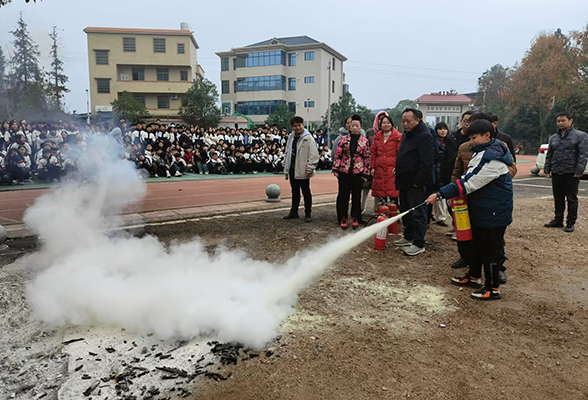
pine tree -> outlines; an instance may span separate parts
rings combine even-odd
[[[42,75],[38,60],[40,53],[38,49],[38,45],[34,42],[30,35],[25,22],[21,13],[15,30],[10,32],[15,37],[12,43],[14,47],[14,53],[9,62],[12,68],[11,80],[14,84],[15,88],[26,88],[30,82],[38,82],[42,80]]]
[[[6,60],[1,46],[0,49],[0,93],[3,93],[5,89],[6,66]]]
[[[65,93],[69,92],[65,85],[68,81],[68,77],[63,72],[63,62],[59,56],[59,37],[57,28],[54,24],[52,27],[52,32],[48,35],[52,41],[51,50],[50,54],[52,59],[51,66],[51,70],[49,74],[49,91],[51,94],[53,106],[56,109],[62,110],[63,103],[62,100]]]
[[[13,2],[11,1],[13,0],[0,0],[0,7],[5,6]],[[29,4],[30,0],[25,0],[27,4],[28,2]],[[33,2],[36,2],[36,0],[33,0]]]

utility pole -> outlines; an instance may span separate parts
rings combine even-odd
[[[330,137],[331,119],[331,84],[332,86],[331,77],[332,66],[331,63],[333,61],[329,61],[328,71],[329,81],[327,87],[328,85],[328,99],[327,120],[327,126],[326,131],[328,142],[330,148],[331,135]]]
[[[89,125],[91,124],[90,113],[90,98],[89,91],[90,90],[86,89],[87,97],[87,125]]]

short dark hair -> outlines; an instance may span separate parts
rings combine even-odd
[[[474,135],[477,134],[481,134],[490,133],[491,137],[493,136],[494,128],[494,127],[490,121],[483,119],[476,121],[469,126],[467,132],[468,136]]]
[[[361,125],[362,120],[361,116],[357,114],[355,114],[351,116],[351,120],[354,121],[359,121]]]
[[[492,118],[490,114],[485,113],[481,112],[476,112],[472,114],[471,113],[470,122],[472,123],[479,120],[485,120],[489,122],[492,122]]]
[[[470,115],[474,114],[474,111],[470,110],[468,110],[463,113],[461,118],[463,119],[466,115]]]
[[[497,114],[491,113],[490,114],[491,121],[489,122],[495,123],[493,122],[498,122],[499,120],[499,118]]]
[[[294,116],[290,121],[290,126],[293,126],[295,124],[300,123],[304,124],[304,121],[302,117],[298,116]]]
[[[563,112],[559,112],[556,116],[556,118],[561,117],[566,117],[568,119],[572,119],[572,114],[567,111],[561,111]]]
[[[411,112],[416,118],[421,119],[422,119],[423,115],[421,111],[413,108],[408,108],[404,110],[402,114],[404,114],[408,112]]]
[[[434,128],[436,132],[437,131],[440,129],[446,129],[449,133],[449,130],[448,125],[444,122],[440,121],[442,122],[437,123]]]
[[[392,119],[390,116],[383,114],[378,118],[380,118],[378,123],[378,127],[381,129],[382,124],[384,119],[387,119],[394,128],[394,124]]]

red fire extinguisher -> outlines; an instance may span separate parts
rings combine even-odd
[[[472,240],[472,234],[467,202],[466,196],[459,196],[450,200],[450,205],[452,209],[453,213],[453,217],[456,236],[458,241],[467,241]]]
[[[388,233],[388,227],[382,229],[376,233],[374,245],[374,250],[385,250]],[[376,223],[379,223],[388,219],[387,215],[388,213],[388,206],[379,206],[378,211],[379,216]]]
[[[399,213],[397,205],[393,203],[391,203],[387,206],[389,210],[388,213],[388,218],[392,218],[398,215]],[[388,231],[389,235],[398,234],[398,220],[390,225],[389,226]]]

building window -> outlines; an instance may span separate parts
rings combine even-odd
[[[333,79],[332,84],[332,93],[335,93],[335,82]]]
[[[169,69],[157,69],[157,81],[169,81]]]
[[[165,53],[166,51],[166,43],[165,39],[158,38],[154,38],[153,41],[153,49],[154,53]]]
[[[123,38],[123,51],[126,52],[135,52],[136,50],[136,42],[135,38]]]
[[[296,102],[289,102],[288,105],[289,111],[295,113],[296,113]]]
[[[97,93],[110,93],[110,79],[98,79],[97,77],[96,81],[97,85]]]
[[[145,79],[144,68],[132,68],[132,80],[135,81],[144,81]]]
[[[286,53],[283,51],[273,51],[269,52],[260,52],[256,53],[240,54],[236,56],[235,63],[235,68],[255,67],[259,66],[286,65]]]
[[[282,100],[272,100],[270,101],[260,101],[238,102],[236,106],[236,112],[240,113],[244,115],[269,115],[276,111],[279,106],[287,103]]]
[[[235,93],[242,92],[267,91],[276,90],[286,90],[286,76],[275,75],[277,76],[246,77],[248,78],[238,78],[235,85]]]
[[[221,71],[228,71],[229,69],[229,58],[221,58]]]
[[[180,71],[180,80],[183,81],[188,81],[188,71]]]
[[[304,80],[305,84],[310,84],[315,83],[315,77],[313,76],[311,77],[305,77]]]
[[[230,92],[230,81],[226,80],[223,80],[221,83],[221,93],[224,94],[229,94]]]
[[[345,93],[349,92],[349,86],[348,84],[344,84],[343,87],[343,94],[347,94]]]
[[[169,109],[170,107],[170,99],[168,95],[158,95],[158,109]]]
[[[335,71],[335,59],[333,56],[332,61],[332,70]]]
[[[305,108],[314,108],[315,106],[315,102],[313,101],[305,101],[304,104]]]
[[[288,90],[291,91],[295,91],[296,89],[296,78],[289,78],[288,81]]]
[[[96,65],[108,65],[109,63],[109,57],[108,50],[94,50],[95,54],[96,61]]]
[[[289,54],[288,55],[288,65],[291,66],[296,66],[296,55],[295,53],[291,53]]]
[[[146,104],[146,95],[141,93],[134,93],[133,96],[134,100],[143,105],[144,107]]]
[[[313,52],[305,52],[305,61],[313,61],[315,58],[315,53]]]
[[[185,54],[185,44],[183,43],[178,43],[177,46],[177,50],[178,54]]]

